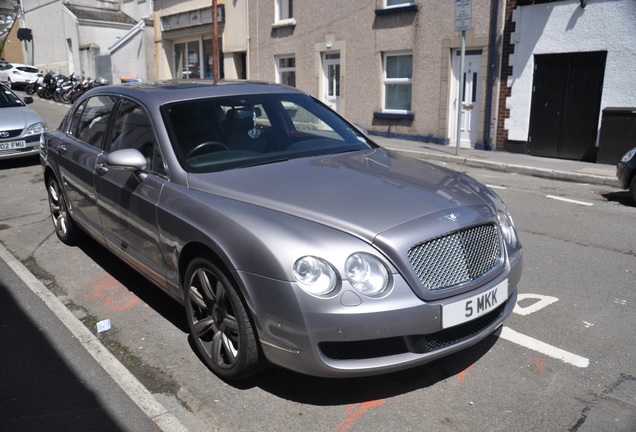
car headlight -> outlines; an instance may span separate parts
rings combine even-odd
[[[363,294],[369,296],[374,296],[380,294],[387,288],[389,280],[388,271],[382,262],[370,254],[361,252],[357,252],[349,256],[345,263],[345,274],[348,280],[355,290]]]
[[[337,279],[335,270],[325,260],[311,256],[300,257],[294,264],[293,269],[294,277],[302,289],[311,294],[316,295],[325,295],[331,292],[335,288]]]
[[[31,125],[25,129],[25,135],[31,135],[40,134],[44,132],[45,131],[45,127],[44,123],[40,122]]]
[[[511,216],[499,210],[497,214],[503,237],[506,242],[510,247],[515,248],[517,244],[517,238],[515,230],[513,221]]]
[[[622,157],[621,162],[626,163],[630,161],[636,154],[636,148],[634,148],[629,151]]]

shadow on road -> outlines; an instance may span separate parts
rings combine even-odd
[[[614,192],[602,193],[602,196],[606,199],[611,202],[616,202],[622,205],[630,207],[636,207],[636,203],[631,199],[628,191],[621,191],[619,192]]]
[[[18,168],[22,168],[37,165],[41,164],[40,163],[39,155],[34,155],[36,156],[23,157],[11,159],[0,159],[0,172],[11,169]]]
[[[464,371],[486,354],[498,340],[498,336],[492,335],[468,349],[421,366],[394,373],[362,378],[344,379],[329,379],[308,376],[278,368],[273,368],[252,379],[234,386],[238,388],[245,388],[258,387],[281,398],[304,404],[323,406],[333,406],[363,402],[387,398],[430,387],[441,381],[448,379],[459,374]]]
[[[0,432],[56,430],[71,432],[123,431],[92,391],[84,385],[83,381],[59,354],[56,348],[52,345],[41,327],[43,323],[34,323],[15,300],[7,287],[0,280],[0,303],[3,309],[0,318],[0,364],[4,365],[0,369]]]

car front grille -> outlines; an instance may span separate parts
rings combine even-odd
[[[497,227],[493,224],[485,224],[458,231],[412,247],[408,252],[408,257],[412,267],[424,288],[430,291],[437,291],[453,287],[466,282],[474,281],[489,271],[502,264],[502,252]]]
[[[10,139],[13,138],[18,137],[22,133],[22,129],[18,129],[14,130],[10,130],[0,131],[4,133],[0,135],[0,140]]]

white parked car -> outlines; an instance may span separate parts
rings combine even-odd
[[[4,63],[0,65],[0,82],[7,84],[12,89],[18,86],[24,87],[31,82],[37,80],[39,71],[35,66],[16,63]]]

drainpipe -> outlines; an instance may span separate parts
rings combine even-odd
[[[495,0],[495,3],[491,22],[493,22],[492,31],[492,37],[490,73],[490,83],[488,93],[487,110],[488,116],[486,145],[491,149],[495,148],[491,141],[492,116],[493,102],[493,95],[495,83],[495,67],[497,40],[499,4],[499,0]]]

